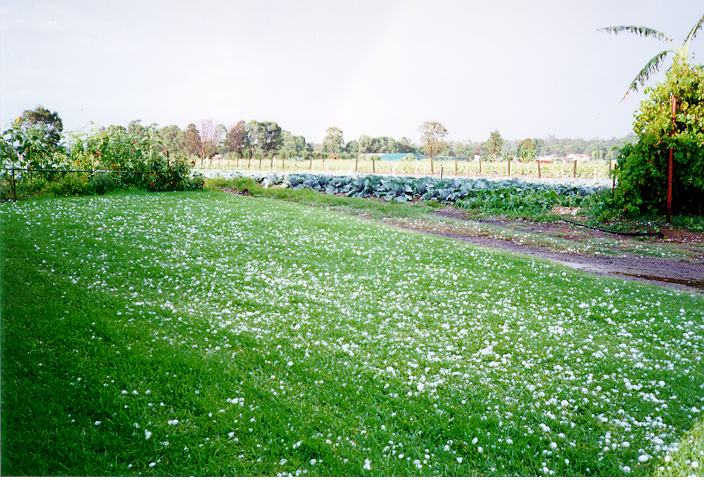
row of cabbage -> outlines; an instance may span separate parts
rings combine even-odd
[[[339,176],[308,174],[283,174],[255,175],[254,180],[266,187],[278,185],[295,189],[308,188],[320,192],[351,197],[372,197],[395,202],[408,202],[414,200],[436,201],[442,203],[455,204],[466,209],[505,210],[527,213],[536,213],[548,211],[556,206],[575,207],[584,207],[602,187],[568,184],[556,184],[527,182],[515,179],[496,180],[461,178],[440,179],[432,177],[401,177],[372,175],[364,176]]]

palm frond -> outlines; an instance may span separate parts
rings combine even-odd
[[[663,50],[657,54],[647,62],[631,83],[622,100],[624,100],[631,91],[637,92],[639,85],[643,87],[652,74],[658,72],[662,62],[668,54],[672,53],[672,50]]]
[[[704,15],[702,15],[702,16],[694,26],[685,39],[684,44],[686,45],[695,37],[698,32],[704,25]]]
[[[621,33],[628,32],[643,37],[655,38],[664,41],[670,42],[673,40],[669,36],[661,32],[651,28],[643,26],[627,25],[620,26],[603,27],[596,31],[602,31],[606,33],[617,35]]]

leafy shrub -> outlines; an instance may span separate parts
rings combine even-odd
[[[99,173],[92,176],[89,181],[88,190],[93,193],[103,195],[115,190],[119,188],[121,184],[119,180],[113,175],[105,173]]]
[[[85,174],[73,173],[68,173],[49,183],[46,190],[49,193],[59,196],[71,196],[82,195],[90,193],[89,181]]]
[[[649,97],[643,101],[634,125],[634,130],[639,137],[637,144],[627,145],[621,150],[615,172],[618,182],[616,201],[622,212],[628,215],[663,213],[666,204],[668,160],[668,147],[674,148],[673,208],[674,212],[704,214],[704,67],[692,66],[677,60],[667,74],[665,82],[647,90]],[[676,122],[673,129],[670,113],[670,97],[672,93],[677,100]]]

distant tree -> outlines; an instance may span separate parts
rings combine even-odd
[[[215,142],[216,152],[221,155],[227,152],[225,142],[227,135],[227,128],[222,124],[217,124],[215,128]]]
[[[252,158],[256,155],[262,155],[260,140],[261,135],[260,133],[261,127],[259,122],[255,120],[250,120],[245,126],[246,140],[247,148],[244,155],[248,158]]]
[[[266,157],[272,157],[281,148],[283,140],[281,127],[276,122],[268,121],[259,122],[259,127],[257,131],[258,135],[258,144],[262,154]]]
[[[211,165],[212,163],[212,158],[216,153],[217,141],[215,123],[211,120],[207,119],[200,122],[200,137],[201,143],[200,158],[204,160],[207,158],[211,159]]]
[[[20,117],[18,117],[15,123],[35,126],[40,125],[44,126],[43,130],[46,135],[46,140],[50,146],[57,147],[61,139],[61,133],[63,130],[63,122],[57,112],[53,112],[40,105],[32,110],[25,110]]]
[[[195,124],[191,123],[187,125],[184,135],[184,137],[186,152],[191,156],[199,156],[202,151],[202,143],[200,133],[197,128]]]
[[[398,142],[398,149],[399,153],[417,153],[417,148],[412,141],[412,140],[406,137],[401,137]]]
[[[288,131],[282,131],[282,145],[279,151],[281,156],[285,158],[300,158],[302,159],[306,157],[306,142],[304,136],[297,136]]]
[[[363,135],[359,137],[358,144],[359,152],[363,154],[376,153],[375,148],[374,142],[373,138],[367,135]]]
[[[185,158],[188,154],[186,147],[186,141],[185,132],[175,125],[171,125],[160,128],[158,131],[157,139],[163,153],[169,155],[169,158]]]
[[[233,125],[227,133],[225,141],[226,150],[235,154],[239,158],[243,158],[245,151],[248,147],[248,138],[246,130],[246,124],[244,121],[240,121]]]
[[[431,167],[431,173],[434,173],[433,158],[441,152],[445,147],[445,143],[444,139],[448,133],[446,127],[439,122],[435,121],[425,121],[420,128],[422,145],[427,156],[430,157]]]
[[[491,132],[489,138],[483,145],[483,154],[492,158],[496,158],[501,154],[504,141],[497,129],[496,130]]]
[[[528,161],[536,159],[536,145],[534,139],[530,138],[527,138],[520,141],[518,148],[518,156],[521,161]]]
[[[348,142],[347,142],[344,148],[344,153],[349,157],[355,157],[358,155],[359,151],[359,145],[357,140],[352,140]]]
[[[338,158],[342,152],[344,146],[343,131],[337,127],[333,126],[327,129],[326,134],[323,140],[323,152],[332,158]]]

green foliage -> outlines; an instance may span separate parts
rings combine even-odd
[[[530,161],[536,159],[536,143],[534,139],[530,138],[526,138],[520,142],[518,150],[518,156],[521,161]]]
[[[22,125],[43,126],[48,136],[48,142],[50,146],[57,148],[61,139],[61,133],[63,130],[63,123],[57,112],[52,112],[41,105],[32,110],[25,110],[20,117],[16,120],[15,125]]]
[[[73,196],[84,195],[91,192],[91,190],[87,174],[77,173],[68,173],[59,177],[54,181],[48,184],[45,190],[48,193],[58,196]]]
[[[323,152],[330,156],[337,157],[341,154],[344,147],[344,143],[343,134],[342,130],[338,127],[332,126],[327,129],[326,134],[323,140]]]
[[[105,173],[101,173],[91,176],[89,181],[88,188],[90,192],[100,195],[106,194],[119,188],[121,184],[117,176]]]
[[[638,143],[623,147],[615,171],[618,181],[616,200],[623,212],[629,215],[662,212],[666,205],[668,148],[673,147],[674,154],[673,210],[677,212],[704,214],[704,71],[703,67],[690,65],[676,59],[662,84],[646,89],[650,96],[642,102],[634,124],[634,130],[639,137]],[[673,129],[671,118],[670,98],[672,94],[677,100],[676,124]]]
[[[482,147],[482,151],[483,155],[493,158],[498,157],[501,153],[504,141],[498,130],[491,132],[489,138]]]

